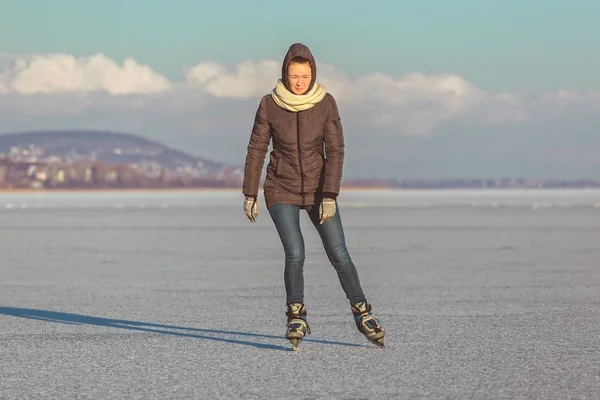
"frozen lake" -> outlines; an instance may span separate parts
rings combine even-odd
[[[346,191],[339,197],[348,246],[374,311],[387,331],[385,350],[371,345],[355,328],[346,299],[308,218],[302,218],[307,257],[305,268],[306,302],[312,334],[303,341],[300,352],[292,352],[284,336],[285,328],[282,248],[263,201],[256,225],[244,217],[240,192],[76,193],[0,193],[0,248],[3,256],[0,280],[0,398],[239,398],[243,399],[464,398],[594,398],[600,390],[600,190],[504,190],[500,191]]]

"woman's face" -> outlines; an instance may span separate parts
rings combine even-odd
[[[301,64],[297,63],[292,63],[288,65],[288,82],[289,86],[294,94],[299,95],[303,94],[307,90],[309,86],[311,81],[312,75],[311,67],[309,63],[305,63]]]

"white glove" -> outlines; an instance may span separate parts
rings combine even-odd
[[[335,215],[337,209],[335,200],[330,198],[325,198],[321,201],[319,212],[320,210],[320,224],[331,218]]]
[[[258,209],[258,199],[253,197],[245,197],[244,204],[244,210],[246,215],[250,221],[254,223],[255,222],[258,215],[259,210]]]

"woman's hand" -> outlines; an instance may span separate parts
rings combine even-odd
[[[320,224],[331,218],[335,215],[337,208],[335,199],[328,198],[324,198],[321,203],[320,206]]]
[[[254,223],[255,222],[259,212],[258,207],[258,201],[256,197],[245,197],[244,203],[244,207],[245,213],[249,220]]]

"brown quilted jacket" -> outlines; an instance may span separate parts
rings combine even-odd
[[[265,158],[271,140],[272,146],[264,187],[266,207],[279,203],[294,204],[303,206],[317,204],[324,197],[336,198],[340,190],[344,158],[344,143],[343,130],[337,105],[333,96],[328,93],[322,100],[310,109],[298,112],[289,111],[278,106],[268,94],[260,100],[247,150],[242,191],[245,196],[257,196]],[[282,64],[282,81],[287,84],[286,74],[288,60],[298,55],[308,58],[311,62],[313,75],[309,91],[316,81],[316,63],[308,47],[301,44],[291,45]]]

